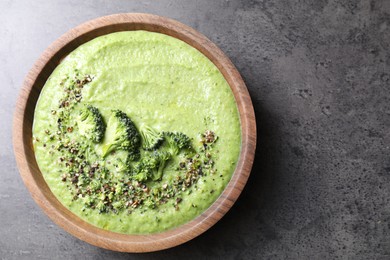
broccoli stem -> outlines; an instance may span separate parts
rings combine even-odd
[[[104,158],[117,148],[117,145],[115,144],[106,144],[105,146],[104,144],[102,151],[103,149],[103,153],[102,157]]]
[[[154,181],[160,180],[162,178],[163,172],[165,168],[166,162],[169,160],[162,160],[160,163],[159,167],[158,168],[157,173],[153,178]]]

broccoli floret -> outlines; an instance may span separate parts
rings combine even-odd
[[[129,152],[127,156],[126,160],[122,160],[118,158],[114,163],[115,168],[117,173],[123,174],[127,174],[132,173],[134,164],[133,162],[136,161],[138,161],[140,157],[140,153],[139,152],[136,154]]]
[[[96,209],[100,210],[99,211],[99,213],[103,213],[106,212],[106,206],[103,201],[99,201],[96,206]]]
[[[128,152],[127,161],[127,163],[134,161],[138,161],[140,158],[140,153],[138,148],[137,150],[133,150]]]
[[[177,155],[181,150],[191,148],[191,139],[187,136],[185,134],[173,132],[165,132],[161,135],[157,134],[154,130],[147,126],[145,129],[153,134],[154,141],[148,143],[148,148],[154,147],[154,152],[146,152],[140,160],[136,163],[132,163],[133,161],[138,160],[140,155],[139,150],[139,134],[138,136],[136,145],[131,146],[137,149],[119,148],[120,149],[129,151],[128,157],[126,163],[118,163],[117,168],[118,172],[132,172],[132,179],[142,182],[149,180],[160,180],[167,163],[172,157]],[[160,145],[163,137],[165,141],[163,146],[157,149],[156,144]],[[104,146],[103,153],[105,156],[109,150],[108,146]],[[118,114],[114,114],[114,118],[118,118]],[[117,128],[120,129],[122,125],[118,124]],[[122,120],[116,120],[121,124]],[[112,120],[110,118],[109,127]],[[134,124],[130,121],[133,128]],[[114,131],[117,135],[118,130]],[[143,141],[148,139],[146,137]],[[149,145],[153,142],[152,146]],[[141,132],[145,134],[145,131]],[[115,149],[119,149],[116,146]]]
[[[166,163],[171,157],[169,153],[165,151],[155,151],[152,153],[148,154],[141,159],[135,166],[133,170],[133,178],[138,181],[145,181],[150,179],[155,180],[161,179]]]
[[[152,209],[156,208],[156,203],[153,199],[149,198],[148,198],[144,201],[144,205],[149,208]]]
[[[165,151],[160,151],[155,153],[157,154],[155,155],[158,159],[158,163],[159,161],[157,168],[154,169],[152,179],[155,180],[160,180],[163,174],[163,170],[165,169],[166,163],[172,157],[171,154]]]
[[[87,105],[81,110],[79,115],[78,126],[80,134],[84,136],[88,139],[94,141],[92,142],[98,143],[103,139],[105,130],[105,126],[104,121],[102,116],[97,108],[90,105]]]
[[[112,205],[115,210],[119,210],[123,208],[124,207],[124,203],[121,201],[115,201],[117,202],[113,202]]]
[[[163,146],[156,150],[150,153],[146,153],[141,159],[135,166],[133,170],[133,179],[140,181],[153,180],[157,180],[161,179],[164,170],[167,162],[173,157],[177,155],[183,149],[189,149],[192,147],[190,138],[184,134],[180,133],[172,132],[164,132],[163,135],[165,141]]]
[[[165,146],[167,150],[171,155],[171,156],[175,156],[183,149],[187,149],[191,148],[191,140],[189,137],[182,133],[176,132],[164,132]]]
[[[148,150],[152,150],[157,148],[160,146],[164,139],[162,134],[160,133],[159,133],[152,128],[146,125],[141,125],[140,129],[140,133],[142,138],[142,145],[143,149]]]
[[[110,119],[109,119],[107,132],[110,132],[105,143],[103,147],[103,158],[115,150],[126,150],[135,157],[139,152],[139,148],[141,143],[140,136],[139,132],[130,118],[123,112],[119,110],[113,110]]]
[[[149,155],[150,156],[145,156],[141,158],[141,160],[137,163],[135,165],[133,169],[133,179],[143,182],[151,178],[153,174],[155,168],[158,166],[159,162],[157,157]]]
[[[117,159],[114,165],[116,170],[116,172],[121,173],[129,173],[131,168],[130,164],[126,161],[127,162],[123,162],[121,159]]]
[[[152,174],[151,179],[155,181],[161,179],[163,173],[167,162],[172,157],[171,154],[166,151],[162,150],[163,151],[156,151],[151,155],[156,159],[153,159],[157,162],[153,170]]]

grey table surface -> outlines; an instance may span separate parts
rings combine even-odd
[[[0,259],[153,259],[157,258],[188,259],[212,258],[245,259],[390,259],[390,133],[390,1],[315,0],[299,1],[190,1],[42,1],[0,0],[0,80],[1,84],[0,97]],[[160,252],[144,254],[127,254],[114,252],[94,247],[71,236],[51,222],[33,201],[23,184],[17,170],[12,148],[12,118],[15,102],[24,77],[35,61],[47,46],[66,31],[83,22],[100,16],[123,12],[144,12],[168,16],[195,28],[215,42],[234,62],[246,82],[254,104],[258,127],[258,147],[253,170],[247,186],[236,204],[220,222],[201,236],[181,246]]]

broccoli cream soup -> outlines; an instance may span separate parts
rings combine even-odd
[[[216,200],[228,183],[235,169],[241,146],[240,120],[234,97],[229,86],[216,66],[201,53],[184,42],[166,35],[143,31],[113,33],[96,38],[82,45],[68,55],[54,71],[47,81],[41,92],[35,111],[33,127],[33,140],[36,159],[48,186],[62,204],[82,219],[100,228],[125,234],[142,234],[162,232],[188,222],[203,212]]]

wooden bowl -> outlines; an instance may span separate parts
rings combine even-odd
[[[158,16],[147,14],[134,13],[130,14],[118,14],[102,17],[85,23],[67,32],[47,48],[35,64],[26,77],[17,102],[14,116],[13,135],[14,152],[20,173],[25,184],[36,202],[54,222],[76,237],[93,245],[116,251],[131,252],[147,252],[165,249],[184,243],[196,237],[211,227],[231,208],[243,189],[249,176],[254,158],[256,143],[256,125],[253,107],[246,87],[240,75],[232,63],[217,46],[197,31],[176,21]],[[82,220],[62,205],[51,192],[42,175],[37,165],[32,144],[32,126],[35,106],[41,90],[49,76],[64,57],[79,46],[96,37],[114,32],[131,30],[143,30],[165,34],[179,39],[194,47],[210,59],[220,70],[229,84],[234,94],[238,107],[241,122],[242,144],[239,161],[230,181],[220,197],[204,212],[193,220],[179,227],[161,233],[145,235],[129,235],[112,232],[98,228]]]

